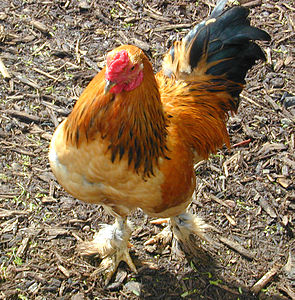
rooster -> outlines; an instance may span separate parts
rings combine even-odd
[[[226,123],[229,113],[237,111],[240,94],[244,86],[246,73],[258,59],[265,60],[265,55],[254,40],[270,40],[270,36],[264,31],[251,26],[248,17],[249,11],[245,7],[237,6],[225,10],[226,0],[219,2],[208,19],[198,24],[180,41],[175,41],[164,57],[161,71],[155,74],[148,58],[142,50],[132,45],[122,45],[107,54],[105,67],[92,80],[82,94],[68,117],[56,128],[50,145],[49,156],[51,168],[59,183],[73,196],[85,202],[103,205],[106,210],[116,218],[113,225],[103,225],[92,241],[84,243],[79,247],[83,254],[99,254],[102,260],[98,270],[105,271],[107,283],[116,270],[120,261],[125,261],[135,273],[136,268],[130,256],[128,248],[133,225],[127,219],[128,214],[137,208],[154,217],[169,218],[174,237],[189,249],[192,242],[191,235],[195,234],[206,240],[206,225],[200,218],[186,211],[196,186],[194,164],[205,159],[224,145],[230,146]]]

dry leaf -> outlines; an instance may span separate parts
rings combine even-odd
[[[291,183],[292,182],[288,179],[284,177],[281,177],[277,178],[277,181],[282,187],[287,188],[288,188]]]

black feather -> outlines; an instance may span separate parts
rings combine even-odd
[[[249,10],[244,7],[238,6],[222,11],[227,1],[221,0],[218,4],[208,19],[195,26],[186,36],[183,41],[190,52],[189,55],[189,63],[192,69],[197,68],[200,60],[205,58],[208,63],[217,63],[205,72],[212,75],[222,76],[226,79],[241,84],[245,83],[245,77],[248,71],[255,63],[259,59],[265,60],[265,55],[259,46],[253,42],[256,40],[261,40],[266,41],[270,40],[270,36],[263,30],[250,26],[250,22],[248,18]],[[240,89],[236,89],[232,94],[237,97],[240,92]]]
[[[114,163],[115,160],[117,155],[118,149],[118,147],[116,147],[112,149],[111,158],[112,163]]]
[[[77,145],[79,142],[80,136],[79,127],[76,132],[75,138],[76,140]]]
[[[130,147],[128,153],[128,165],[129,167],[131,163],[133,158],[133,149],[134,148]]]
[[[222,12],[228,0],[220,0],[217,4],[213,11],[212,12],[210,16],[210,18],[215,18],[219,16]]]
[[[123,145],[120,145],[119,148],[119,156],[120,160],[121,160],[125,152],[125,149]]]
[[[174,60],[175,52],[174,47],[173,45],[170,50],[170,54],[172,59],[172,63]]]

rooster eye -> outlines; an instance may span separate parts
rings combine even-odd
[[[130,69],[132,72],[135,68],[135,65],[133,65]]]

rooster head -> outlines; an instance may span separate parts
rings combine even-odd
[[[119,47],[108,53],[107,58],[105,76],[105,94],[109,92],[116,94],[120,93],[124,91],[132,91],[140,85],[143,80],[144,75],[143,70],[144,67],[143,60],[145,56],[142,50],[134,46],[129,45],[125,45]]]

